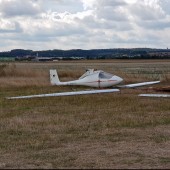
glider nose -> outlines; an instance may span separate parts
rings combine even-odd
[[[121,77],[115,76],[118,83],[121,83],[123,80]]]

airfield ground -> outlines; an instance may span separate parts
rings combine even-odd
[[[31,99],[7,100],[5,97],[67,91],[90,89],[85,87],[60,87],[56,86],[52,87],[49,82],[49,69],[57,69],[62,81],[75,79],[82,75],[87,68],[94,68],[103,70],[117,75],[125,79],[124,83],[130,83],[146,81],[161,80],[161,84],[155,86],[159,88],[170,85],[170,60],[104,60],[92,61],[61,61],[48,63],[0,63],[0,168],[79,168],[142,168],[170,169],[170,99],[160,98],[141,98],[136,95],[143,93],[150,93],[151,91],[145,88],[139,89],[124,89],[120,93],[87,95],[79,96],[39,98]]]

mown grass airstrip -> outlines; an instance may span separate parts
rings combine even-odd
[[[107,62],[98,61],[69,63],[65,62],[51,63],[11,63],[3,65],[3,70],[0,71],[0,167],[3,168],[170,168],[169,154],[170,144],[170,103],[169,99],[164,99],[140,98],[136,95],[143,92],[143,90],[127,89],[121,91],[121,93],[88,95],[80,96],[39,98],[20,100],[8,100],[4,97],[56,92],[88,89],[84,87],[51,87],[48,73],[50,68],[56,68],[62,80],[68,80],[77,78],[83,74],[85,68],[95,68],[107,71],[125,78],[125,82],[138,82],[151,80],[161,79],[163,85],[168,85],[170,82],[170,62],[162,60],[145,62],[146,61],[116,61],[112,60]],[[157,70],[154,75],[154,70]]]

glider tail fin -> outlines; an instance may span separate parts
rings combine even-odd
[[[52,85],[61,85],[61,83],[58,77],[57,71],[55,70],[50,70],[50,81]]]

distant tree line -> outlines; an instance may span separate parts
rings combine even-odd
[[[81,57],[85,59],[132,59],[157,59],[161,58],[166,59],[170,59],[170,50],[168,49],[160,49],[140,48],[132,48],[130,49],[120,48],[118,49],[98,49],[84,50],[80,49],[66,50],[62,50],[58,49],[41,51],[37,51],[20,49],[14,49],[10,51],[0,52],[0,57],[11,57],[15,58],[16,57],[35,56],[38,54],[39,57],[44,57],[59,58],[68,59],[74,57]]]

